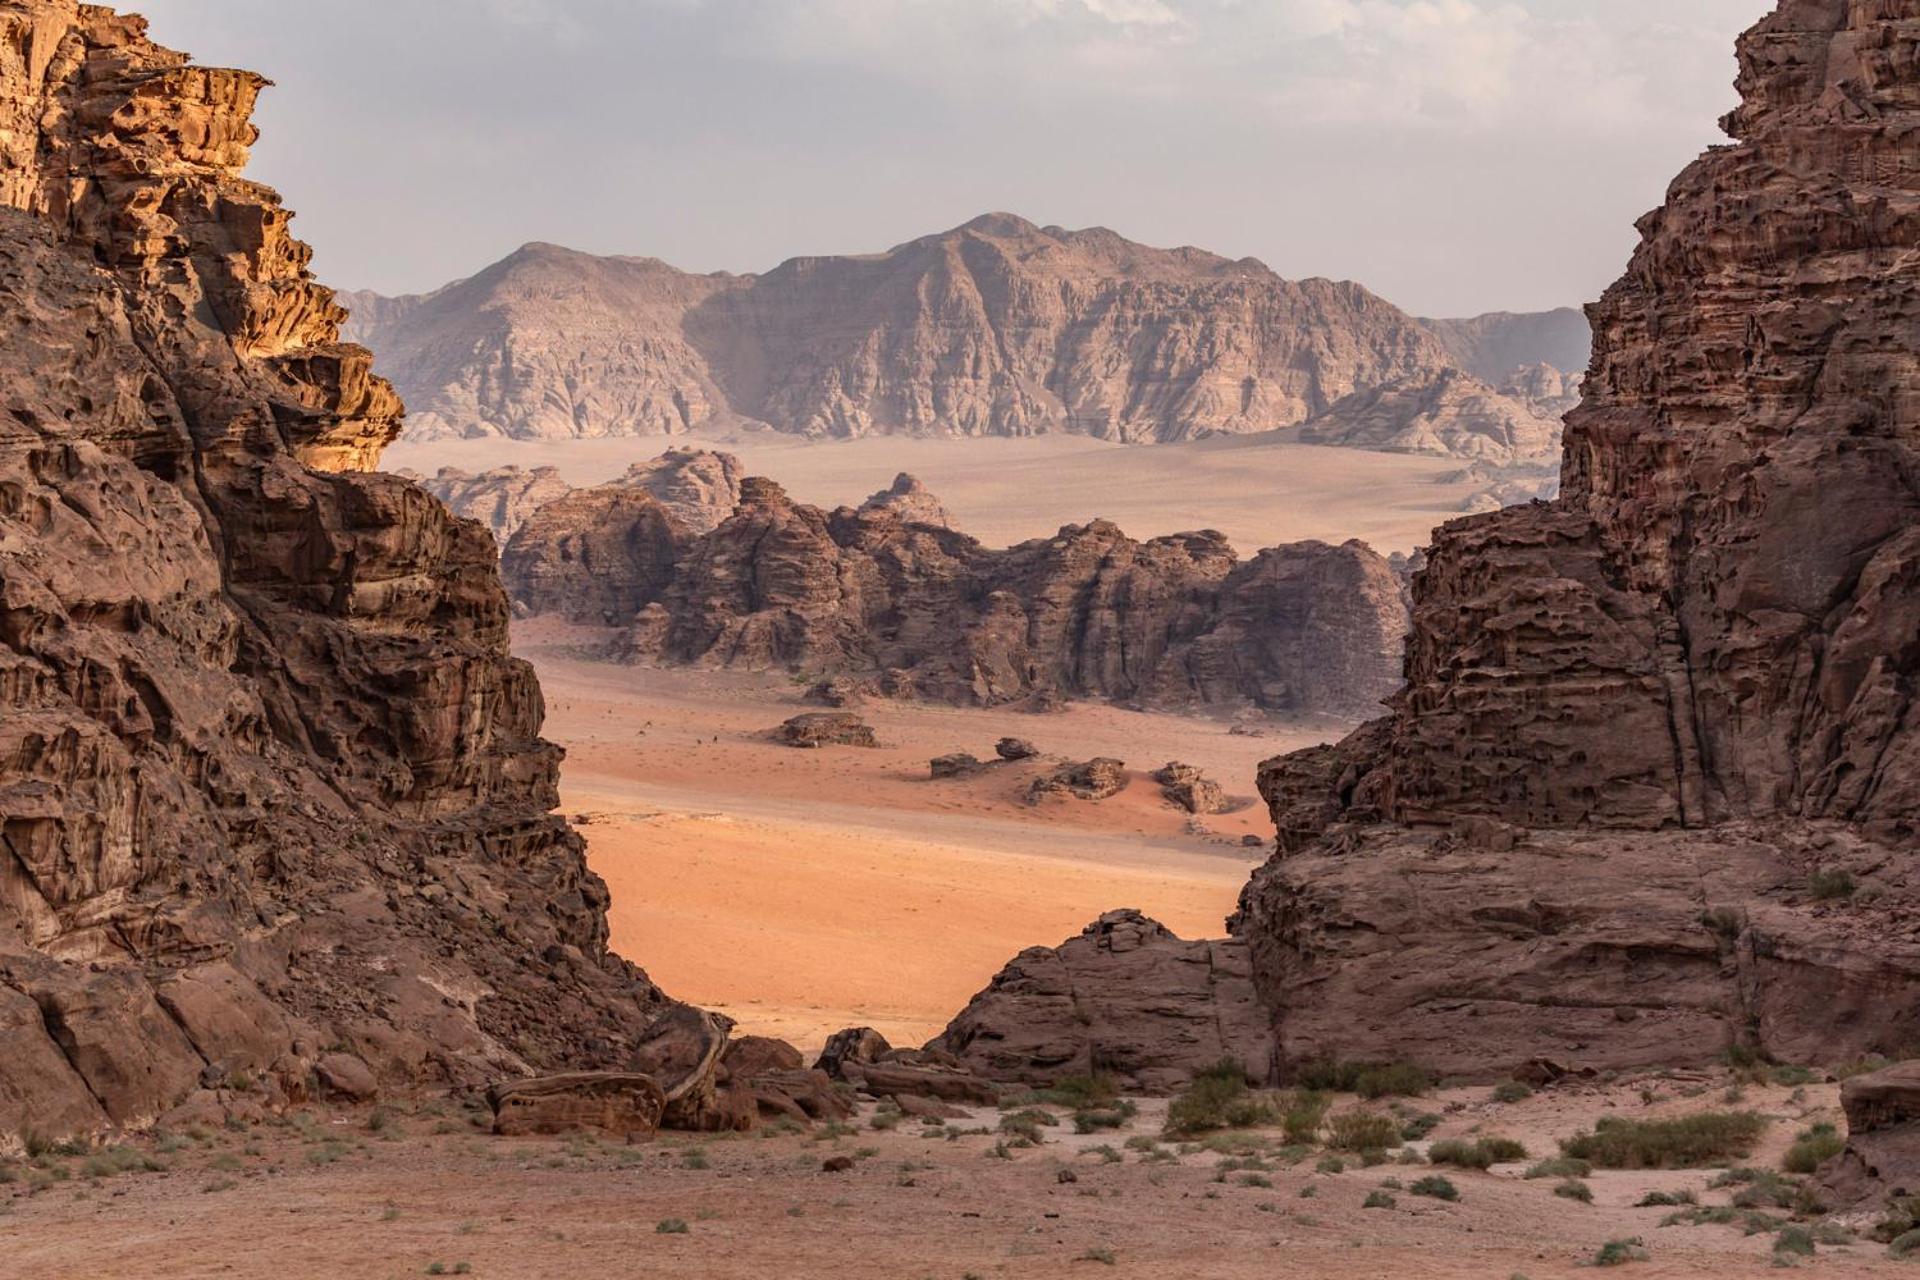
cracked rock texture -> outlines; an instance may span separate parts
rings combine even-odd
[[[1623,277],[1591,311],[1596,345],[1582,405],[1568,418],[1560,498],[1447,525],[1416,575],[1405,684],[1388,714],[1340,743],[1268,762],[1260,780],[1280,834],[1278,855],[1253,877],[1230,924],[1264,1013],[1247,1048],[1273,1047],[1276,1080],[1317,1059],[1417,1061],[1447,1076],[1502,1079],[1537,1058],[1603,1070],[1707,1063],[1739,1044],[1784,1062],[1834,1063],[1911,1051],[1920,984],[1920,368],[1920,0],[1785,0],[1739,41],[1741,106],[1725,121],[1735,143],[1708,153],[1677,178]],[[982,996],[1006,1050],[982,1069],[1031,1076],[1057,1019],[990,990]],[[1122,991],[1121,966],[1085,964],[1073,991]]]
[[[373,347],[414,408],[411,435],[555,438],[672,434],[748,420],[806,436],[1020,436],[1065,431],[1125,442],[1161,442],[1296,427],[1357,392],[1459,368],[1451,351],[1534,353],[1485,377],[1497,381],[1514,365],[1551,359],[1569,345],[1528,336],[1524,316],[1482,331],[1472,322],[1419,322],[1354,283],[1283,280],[1257,261],[1134,244],[1105,229],[1042,228],[1010,214],[992,214],[871,256],[796,258],[763,275],[688,275],[654,259],[597,257],[539,243],[431,295],[395,299],[353,294],[353,336]],[[1423,445],[1444,450],[1455,434],[1431,432]]]
[[[259,75],[198,67],[147,40],[143,20],[67,0],[0,0],[0,1009],[0,1139],[138,1124],[165,1112],[196,1086],[245,1070],[285,1097],[346,1080],[355,1088],[464,1083],[566,1068],[628,1066],[637,1035],[671,1006],[642,973],[607,951],[605,890],[553,808],[559,751],[539,738],[542,696],[530,668],[508,656],[508,607],[487,535],[402,478],[370,472],[400,423],[401,404],[361,348],[338,340],[344,312],[313,278],[276,193],[243,177]]]
[[[1240,561],[1221,534],[1201,531],[1137,543],[1107,521],[1064,528],[1055,536],[996,552],[933,521],[942,509],[916,481],[903,481],[862,507],[829,512],[794,502],[773,481],[748,477],[736,513],[706,536],[686,537],[649,496],[618,486],[581,491],[536,513],[507,548],[503,568],[516,600],[536,612],[558,612],[585,623],[629,623],[621,648],[631,661],[874,675],[888,693],[964,705],[998,705],[1038,698],[1081,697],[1165,707],[1250,703],[1272,710],[1362,720],[1393,692],[1406,617],[1405,590],[1388,562],[1362,544],[1293,543]]]

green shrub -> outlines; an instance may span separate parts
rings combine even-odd
[[[1889,1244],[1889,1254],[1896,1259],[1905,1259],[1920,1252],[1920,1229],[1908,1231],[1894,1238]]]
[[[1640,1238],[1608,1240],[1593,1258],[1593,1265],[1600,1267],[1616,1266],[1634,1262],[1648,1261],[1648,1255]]]
[[[1791,1256],[1810,1257],[1816,1254],[1816,1244],[1812,1231],[1800,1226],[1787,1226],[1780,1231],[1772,1248],[1777,1258]]]
[[[1396,1200],[1392,1195],[1383,1190],[1376,1190],[1369,1193],[1363,1202],[1363,1209],[1392,1209],[1396,1207]]]
[[[1104,1130],[1118,1129],[1126,1126],[1137,1112],[1137,1107],[1130,1101],[1112,1107],[1083,1109],[1073,1114],[1074,1127],[1076,1134],[1088,1134]]]
[[[1103,1109],[1109,1108],[1119,1101],[1120,1092],[1118,1083],[1111,1075],[1098,1074],[1065,1077],[1033,1095],[1033,1101],[1076,1110]]]
[[[1335,1150],[1358,1152],[1381,1150],[1400,1145],[1400,1125],[1392,1116],[1372,1112],[1352,1111],[1333,1117],[1326,1125],[1326,1145]]]
[[[667,1218],[659,1221],[656,1225],[655,1230],[656,1234],[690,1234],[690,1227],[684,1220],[677,1218]]]
[[[1590,1205],[1594,1199],[1592,1189],[1583,1181],[1570,1179],[1558,1183],[1554,1188],[1554,1194],[1559,1197],[1578,1201]]]
[[[1564,1157],[1542,1160],[1528,1168],[1525,1174],[1526,1179],[1557,1178],[1585,1178],[1592,1173],[1593,1166],[1588,1161]]]
[[[1533,1094],[1531,1087],[1524,1083],[1516,1080],[1510,1080],[1497,1085],[1492,1092],[1491,1098],[1495,1103],[1508,1104],[1517,1103],[1530,1098]]]
[[[1697,1205],[1697,1196],[1692,1190],[1669,1192],[1655,1190],[1648,1192],[1636,1203],[1635,1207],[1658,1207],[1691,1206]]]
[[[1787,1087],[1805,1086],[1817,1082],[1820,1078],[1819,1074],[1809,1067],[1796,1065],[1778,1065],[1771,1070],[1771,1080],[1776,1086]]]
[[[1479,1170],[1490,1168],[1494,1161],[1491,1153],[1483,1148],[1479,1143],[1460,1139],[1446,1139],[1434,1143],[1428,1148],[1427,1157],[1430,1163],[1437,1165],[1446,1165]]]
[[[1486,1137],[1470,1142],[1463,1139],[1448,1139],[1436,1142],[1428,1149],[1427,1157],[1430,1163],[1480,1170],[1485,1170],[1498,1163],[1506,1163],[1526,1159],[1528,1154],[1524,1145],[1510,1139],[1495,1137]]]
[[[1669,1120],[1633,1120],[1609,1116],[1600,1120],[1593,1131],[1562,1142],[1563,1154],[1588,1161],[1599,1167],[1619,1169],[1697,1168],[1750,1154],[1768,1121],[1754,1112],[1706,1112]]]
[[[1299,1090],[1290,1095],[1283,1107],[1282,1124],[1289,1143],[1309,1145],[1315,1142],[1330,1105],[1330,1099],[1323,1093],[1311,1090]]]
[[[1329,1060],[1307,1065],[1300,1074],[1299,1083],[1310,1090],[1355,1093],[1369,1100],[1392,1096],[1420,1096],[1432,1087],[1432,1076],[1420,1066],[1405,1062],[1377,1064],[1344,1063]]]
[[[1840,1135],[1834,1125],[1822,1123],[1802,1132],[1783,1157],[1782,1166],[1787,1172],[1799,1174],[1812,1174],[1826,1161],[1840,1154],[1846,1148],[1846,1139]]]
[[[1188,1089],[1171,1103],[1165,1128],[1167,1133],[1175,1135],[1194,1134],[1226,1128],[1248,1128],[1276,1122],[1280,1117],[1273,1100],[1250,1090],[1242,1065],[1231,1059],[1225,1059],[1196,1075]]]
[[[1426,1138],[1442,1121],[1443,1117],[1436,1113],[1417,1113],[1405,1119],[1402,1126],[1401,1135],[1403,1141],[1414,1142]]]
[[[1409,1189],[1411,1194],[1447,1201],[1458,1201],[1459,1192],[1452,1182],[1444,1176],[1436,1175],[1429,1175],[1414,1182]]]

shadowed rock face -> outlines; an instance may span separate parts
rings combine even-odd
[[[1279,1079],[1314,1059],[1415,1060],[1445,1075],[1498,1079],[1539,1058],[1601,1069],[1707,1062],[1740,1043],[1784,1061],[1829,1063],[1907,1051],[1920,1007],[1920,882],[1920,327],[1920,0],[1787,0],[1740,41],[1742,106],[1726,121],[1736,145],[1710,152],[1677,179],[1623,278],[1592,311],[1596,345],[1584,403],[1568,420],[1562,497],[1445,527],[1416,577],[1406,685],[1387,716],[1338,744],[1268,762],[1260,780],[1280,833],[1279,855],[1253,877],[1228,928],[1247,953]],[[1879,1148],[1854,1151],[1854,1169],[1911,1167],[1904,1110]],[[1104,962],[1075,974],[1076,999],[1118,988],[1125,972]],[[1020,1009],[991,988],[963,1017],[1016,1022]],[[1032,1073],[1003,1057],[982,1069]]]
[[[456,468],[442,468],[432,477],[418,480],[419,485],[444,503],[456,515],[477,521],[488,528],[503,547],[522,524],[543,506],[567,495],[572,489],[555,467],[524,468],[509,465],[474,475]]]
[[[310,274],[276,194],[239,176],[256,132],[248,120],[261,77],[198,67],[146,40],[142,20],[63,0],[0,0],[0,529],[0,1138],[137,1123],[168,1109],[199,1082],[245,1068],[297,1094],[325,1046],[346,1046],[384,1083],[469,1082],[571,1066],[623,1068],[635,1035],[669,1005],[643,974],[606,950],[605,890],[553,808],[559,751],[538,737],[543,705],[532,670],[507,654],[508,607],[486,535],[401,478],[370,473],[402,412],[364,350],[336,340],[343,313]],[[334,1078],[367,1081],[342,1054]]]
[[[1391,716],[1338,747],[1270,763],[1261,781],[1281,829],[1282,854],[1249,885],[1233,930],[1250,945],[1287,1061],[1327,1051],[1424,1056],[1440,1068],[1481,1071],[1539,1051],[1615,1067],[1705,1058],[1742,1039],[1792,1062],[1896,1051],[1913,1035],[1903,1013],[1920,993],[1920,950],[1903,922],[1915,899],[1909,864],[1920,837],[1920,280],[1920,173],[1911,142],[1920,123],[1920,2],[1788,0],[1740,41],[1742,106],[1725,122],[1737,144],[1710,153],[1678,177],[1622,280],[1592,309],[1597,347],[1583,405],[1569,416],[1561,499],[1447,526],[1417,579],[1405,688]],[[1845,873],[1882,891],[1872,905],[1821,903],[1808,888],[1814,872]]]
[[[412,434],[561,438],[685,433],[702,425],[749,420],[810,437],[882,435],[1017,436],[1066,431],[1134,443],[1286,429],[1320,415],[1344,397],[1402,379],[1428,380],[1458,366],[1434,331],[1355,284],[1286,280],[1253,260],[1233,261],[1192,248],[1155,250],[1101,229],[1042,228],[1008,214],[992,214],[872,256],[796,258],[761,276],[687,275],[653,259],[597,257],[538,243],[429,296],[399,299],[354,295],[355,336],[373,347],[415,407]]]
[[[1139,543],[1103,520],[999,552],[931,521],[944,512],[922,486],[907,478],[861,508],[826,512],[794,502],[773,482],[749,477],[735,515],[706,536],[676,540],[659,507],[619,485],[577,493],[542,510],[518,532],[502,564],[515,599],[532,609],[593,623],[630,621],[624,651],[633,661],[883,675],[888,691],[959,704],[999,705],[1033,697],[1086,697],[1157,706],[1199,706],[1250,702],[1272,710],[1360,719],[1396,688],[1395,663],[1405,623],[1405,594],[1389,563],[1362,544],[1289,544],[1241,562],[1218,532],[1191,533]]]

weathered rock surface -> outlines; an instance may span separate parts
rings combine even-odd
[[[1153,774],[1155,781],[1161,784],[1163,794],[1168,801],[1197,816],[1224,812],[1228,806],[1227,797],[1219,784],[1207,778],[1200,769],[1177,762],[1171,762]]]
[[[1305,443],[1362,448],[1379,451],[1468,458],[1503,464],[1536,460],[1558,454],[1562,427],[1552,408],[1509,395],[1455,368],[1395,380],[1356,392],[1301,428],[1296,438]]]
[[[1268,710],[1355,720],[1372,713],[1395,688],[1406,606],[1403,586],[1388,562],[1362,544],[1293,543],[1240,561],[1221,534],[1201,531],[1137,543],[1107,521],[1063,528],[1057,536],[994,552],[958,532],[908,520],[884,505],[830,512],[795,503],[771,480],[748,478],[737,513],[710,534],[678,544],[656,508],[624,489],[583,490],[541,510],[510,543],[502,565],[518,603],[583,621],[630,620],[622,650],[634,661],[859,675],[884,692],[964,705],[998,705],[1083,696],[1166,708],[1248,703]]]
[[[1196,249],[1152,250],[1102,229],[1070,231],[996,213],[873,256],[794,259],[761,276],[690,276],[649,258],[599,258],[537,243],[433,295],[393,300],[355,294],[352,336],[371,345],[414,407],[412,433],[550,438],[683,433],[699,425],[747,420],[810,436],[917,435],[1018,436],[1067,431],[1126,441],[1174,441],[1212,433],[1269,431],[1307,421],[1356,391],[1457,366],[1438,333],[1354,284],[1283,280],[1255,260],[1231,261]],[[1512,359],[1489,378],[1530,360]]]
[[[505,466],[473,475],[457,468],[441,468],[433,477],[419,480],[420,486],[442,501],[454,514],[484,524],[493,534],[497,543],[504,547],[517,529],[541,507],[567,495],[572,489],[554,466],[526,469],[516,466]]]
[[[1269,1081],[1276,1075],[1266,1011],[1256,998],[1246,951],[1237,941],[1185,942],[1136,910],[1112,911],[1058,948],[1032,947],[1010,962],[928,1048],[951,1054],[978,1074],[1001,1081],[1043,1085],[1068,1076],[1109,1073],[1130,1091],[1163,1092],[1183,1086],[1195,1072],[1230,1056],[1240,1059],[1254,1081]]]
[[[141,20],[68,0],[0,0],[0,640],[0,1140],[140,1124],[168,1111],[208,1079],[245,1068],[295,1098],[317,1084],[354,1091],[630,1066],[637,1037],[674,1006],[607,946],[606,892],[554,808],[558,750],[539,740],[542,700],[531,670],[507,653],[508,606],[485,534],[403,479],[371,473],[402,409],[363,349],[337,340],[343,312],[313,278],[276,194],[240,175],[256,131],[248,118],[264,80],[248,72],[198,68],[146,39]]]
[[[1843,1153],[1820,1170],[1822,1181],[1835,1193],[1840,1207],[1851,1208],[1891,1198],[1920,1194],[1920,1063],[1908,1062],[1844,1081],[1840,1095],[1846,1122],[1847,1145]]]
[[[618,484],[572,491],[532,513],[500,552],[501,573],[511,584],[515,605],[536,614],[553,613],[588,625],[623,625],[672,586],[680,559],[690,542],[690,533],[659,499],[641,487]]]
[[[799,748],[818,748],[837,746],[873,748],[878,745],[873,728],[853,715],[834,712],[804,714],[788,720],[775,731],[775,739],[784,745]]]
[[[1726,120],[1736,145],[1709,153],[1677,179],[1622,281],[1593,310],[1597,347],[1583,405],[1569,417],[1561,498],[1447,526],[1418,577],[1405,689],[1390,716],[1342,745],[1271,763],[1262,776],[1283,851],[1248,887],[1233,931],[1248,944],[1288,1062],[1319,1055],[1418,1057],[1441,1069],[1484,1075],[1540,1053],[1599,1067],[1702,1061],[1741,1041],[1786,1061],[1835,1061],[1907,1045],[1920,977],[1910,865],[1920,828],[1920,272],[1920,174],[1911,145],[1920,123],[1920,5],[1788,0],[1740,41],[1742,106]],[[1879,894],[1821,902],[1807,891],[1816,871],[1872,877]]]
[[[998,1100],[998,1091],[992,1081],[978,1075],[954,1055],[932,1045],[922,1049],[894,1049],[882,1035],[869,1027],[847,1028],[831,1036],[814,1069],[877,1097],[892,1098],[922,1114],[934,1114],[938,1108],[915,1104],[912,1100],[991,1105]]]
[[[599,1072],[579,1073],[512,1081],[489,1089],[488,1100],[495,1113],[494,1133],[504,1136],[554,1135],[593,1129],[629,1139],[650,1136],[658,1129],[666,1107],[666,1095],[660,1084],[647,1074]]]
[[[903,524],[915,524],[950,530],[953,526],[951,514],[918,478],[902,472],[889,488],[873,495],[863,505],[863,510],[876,510],[891,513]]]
[[[730,453],[694,448],[670,449],[651,461],[633,464],[616,485],[643,490],[652,495],[687,531],[696,534],[711,532],[732,515],[740,504],[746,473],[741,460]],[[913,494],[903,495],[901,501],[909,501]]]
[[[1065,765],[1046,777],[1035,780],[1030,790],[1030,798],[1036,802],[1050,798],[1063,797],[1097,802],[1110,798],[1125,790],[1130,780],[1125,762],[1110,758],[1097,758],[1090,761]]]
[[[1234,1045],[1273,1048],[1280,1078],[1313,1059],[1416,1060],[1446,1075],[1489,1080],[1554,1062],[1559,1072],[1709,1063],[1739,1044],[1786,1062],[1830,1063],[1907,1050],[1920,1029],[1920,559],[1920,170],[1920,4],[1913,0],[1785,0],[1740,41],[1742,105],[1726,121],[1736,144],[1710,152],[1677,179],[1622,281],[1593,309],[1596,348],[1582,406],[1568,418],[1560,498],[1448,525],[1416,574],[1406,687],[1384,717],[1339,744],[1269,762],[1260,781],[1280,834],[1278,854],[1249,883],[1230,927],[1261,1009]],[[1042,1070],[1073,1037],[1062,996],[1030,1012],[989,990],[1003,1073]],[[1907,1180],[1905,1079],[1873,1096],[1854,1090],[1865,1144],[1855,1158]],[[1120,966],[1083,947],[1085,972],[1046,980],[1047,993],[1117,985]],[[1123,1047],[1157,1044],[1188,1012],[1170,1001],[1130,1031]]]

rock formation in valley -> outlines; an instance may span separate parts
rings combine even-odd
[[[1459,369],[1444,336],[1352,283],[1283,280],[1261,264],[1188,249],[1149,249],[1102,229],[1068,231],[997,213],[873,256],[798,258],[760,276],[689,276],[652,259],[599,257],[533,244],[473,277],[419,298],[354,297],[351,336],[372,346],[413,407],[410,434],[560,438],[684,433],[698,426],[746,420],[809,436],[922,435],[1015,436],[1068,431],[1128,442],[1175,441],[1210,434],[1272,431],[1304,423],[1353,393]],[[1516,339],[1500,349],[1531,352],[1542,345]]]
[[[1920,882],[1920,413],[1920,4],[1913,0],[1785,0],[1740,41],[1741,106],[1725,122],[1736,143],[1709,153],[1678,177],[1623,278],[1592,311],[1597,348],[1583,406],[1569,418],[1560,498],[1446,526],[1417,577],[1406,686],[1388,715],[1339,744],[1269,762],[1260,780],[1280,832],[1280,853],[1251,880],[1230,929],[1246,950],[1280,1076],[1313,1059],[1415,1060],[1447,1076],[1501,1077],[1540,1057],[1600,1069],[1711,1062],[1738,1044],[1787,1062],[1833,1063],[1920,1044]],[[1077,999],[1126,980],[1118,967],[1082,965]],[[1013,1016],[993,988],[954,1025]],[[1003,1060],[975,1056],[976,1066],[1029,1077]]]
[[[408,475],[460,517],[477,521],[488,528],[502,546],[522,524],[543,506],[567,495],[572,489],[556,467],[523,468],[509,465],[474,474],[455,468],[440,468],[432,478],[418,478]]]
[[[1164,708],[1249,703],[1278,712],[1362,719],[1392,693],[1406,619],[1404,589],[1387,561],[1360,544],[1289,544],[1241,561],[1219,533],[1201,531],[1138,543],[1104,520],[1063,529],[1055,536],[998,552],[924,518],[941,508],[907,476],[882,500],[829,512],[794,502],[771,480],[748,478],[737,513],[706,536],[686,536],[652,497],[617,485],[578,492],[536,514],[506,547],[502,568],[518,603],[585,623],[628,625],[622,651],[636,661],[873,677],[889,693],[973,706],[1081,696]]]
[[[1562,425],[1552,406],[1540,407],[1523,396],[1506,394],[1458,370],[1448,369],[1432,374],[1399,379],[1353,394],[1302,427],[1296,437],[1302,442],[1392,452],[1460,457],[1497,465],[1537,460],[1558,451]]]
[[[143,20],[70,0],[0,0],[0,566],[0,1140],[140,1124],[195,1090],[248,1076],[277,1097],[427,1083],[468,1085],[564,1067],[635,1068],[665,1022],[693,1029],[674,1043],[715,1042],[705,1016],[675,1005],[607,947],[606,892],[554,808],[559,750],[540,740],[541,694],[530,668],[508,656],[508,607],[488,537],[406,480],[369,471],[400,425],[401,404],[361,348],[338,341],[343,312],[314,280],[276,194],[240,175],[256,133],[248,118],[264,79],[247,72],[200,68],[147,40]],[[704,1086],[678,1090],[688,1116],[714,1095]]]
[[[738,505],[744,469],[737,456],[712,450],[688,448],[668,450],[652,460],[633,464],[614,485],[651,494],[684,529],[694,533],[707,532],[729,517]],[[474,475],[456,468],[444,468],[419,483],[458,515],[486,524],[502,547],[542,507],[574,492],[556,467],[540,467],[529,470],[511,464]]]

